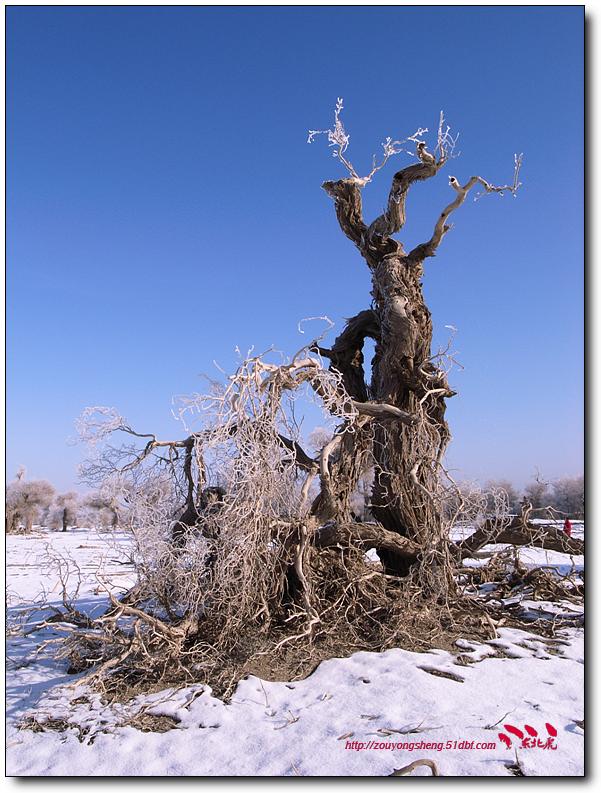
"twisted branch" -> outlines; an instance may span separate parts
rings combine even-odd
[[[480,176],[473,176],[462,187],[454,176],[449,177],[449,183],[456,193],[456,198],[444,208],[436,223],[433,234],[429,241],[416,246],[408,255],[408,260],[413,263],[420,262],[429,257],[433,257],[444,236],[451,228],[446,222],[450,214],[463,204],[468,194],[475,185],[479,184],[484,188],[484,192],[478,195],[477,198],[484,194],[496,193],[501,195],[508,192],[515,196],[521,184],[518,180],[523,156],[515,154],[514,159],[515,163],[513,184],[499,186],[492,185]]]

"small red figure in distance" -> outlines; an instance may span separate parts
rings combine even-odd
[[[567,537],[571,538],[572,534],[572,524],[568,517],[567,519],[566,517],[564,524],[563,530]]]

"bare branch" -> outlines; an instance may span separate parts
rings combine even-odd
[[[347,545],[352,542],[362,548],[368,548],[373,547],[390,551],[403,558],[414,559],[420,551],[420,545],[394,532],[389,531],[374,523],[351,523],[341,524],[332,523],[321,527],[315,532],[315,547],[326,547],[338,544]]]
[[[437,159],[427,151],[425,142],[419,140],[416,144],[416,155],[421,162],[409,166],[396,173],[393,178],[388,200],[386,211],[372,222],[366,236],[369,244],[373,245],[377,242],[375,238],[385,241],[393,234],[401,230],[406,221],[406,198],[411,185],[417,181],[421,181],[434,177],[445,162],[444,158]]]
[[[352,407],[361,415],[379,418],[390,419],[395,419],[404,424],[411,425],[416,424],[418,420],[415,416],[392,405],[384,403],[370,402],[363,403],[352,400],[351,403]]]
[[[434,761],[427,759],[419,759],[399,769],[395,769],[389,776],[404,776],[409,774],[418,767],[423,766],[429,767],[433,776],[440,776],[437,765]]]
[[[377,163],[377,156],[373,154],[371,171],[364,177],[359,176],[353,165],[344,155],[350,143],[350,135],[346,130],[340,117],[343,107],[343,98],[338,98],[336,103],[333,128],[323,130],[309,130],[307,142],[312,143],[317,135],[323,134],[327,135],[329,146],[334,147],[333,156],[339,159],[350,175],[353,182],[359,187],[363,187],[370,182],[375,174],[385,166],[389,158],[399,154],[404,151],[403,146],[409,141],[417,143],[423,134],[428,132],[427,128],[419,128],[410,136],[402,140],[394,140],[389,135],[382,144],[383,155],[381,162]]]
[[[516,155],[514,157],[515,166],[513,183],[501,186],[495,186],[479,176],[473,176],[462,187],[454,176],[449,177],[449,183],[456,193],[456,198],[449,204],[445,208],[438,219],[431,239],[427,242],[419,245],[410,252],[408,259],[414,262],[422,262],[425,258],[434,256],[438,247],[444,236],[451,228],[446,222],[450,214],[462,205],[471,189],[478,184],[483,187],[483,192],[478,194],[477,198],[485,194],[496,193],[502,195],[508,192],[515,197],[521,184],[518,179],[524,155]]]
[[[297,441],[286,437],[278,433],[278,437],[284,447],[292,452],[294,462],[299,468],[308,472],[313,472],[317,470],[318,462],[309,456],[303,449]]]
[[[351,138],[347,132],[340,117],[343,105],[340,97],[336,105],[334,126],[328,130],[311,130],[307,142],[312,142],[318,134],[327,134],[329,145],[335,148],[333,155],[338,158],[351,176],[337,181],[325,181],[321,187],[334,199],[338,221],[345,235],[357,245],[371,266],[376,265],[370,249],[387,243],[390,236],[400,230],[405,220],[405,199],[410,185],[415,181],[433,176],[444,163],[454,147],[456,139],[451,136],[448,128],[443,126],[444,118],[441,112],[436,150],[437,158],[427,150],[423,135],[428,132],[427,128],[418,128],[413,134],[402,140],[394,140],[388,136],[382,144],[383,156],[379,163],[374,155],[370,172],[365,176],[360,176],[352,164],[345,156]],[[386,164],[390,158],[403,152],[414,154],[420,161],[419,165],[410,166],[395,174],[386,211],[367,228],[362,215],[361,191]],[[403,147],[410,142],[415,144],[415,152],[409,152]],[[401,247],[396,242],[388,252],[393,252]]]

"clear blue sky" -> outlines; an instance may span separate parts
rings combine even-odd
[[[448,323],[460,329],[455,342],[464,368],[451,376],[459,395],[448,404],[454,439],[449,459],[464,477],[507,477],[521,486],[538,468],[547,477],[581,473],[583,437],[583,9],[578,7],[382,8],[108,8],[12,7],[7,10],[8,475],[22,462],[31,477],[46,477],[62,488],[73,486],[83,449],[67,445],[77,415],[90,404],[116,406],[139,430],[173,438],[182,431],[170,415],[172,395],[201,390],[200,372],[214,373],[213,358],[228,370],[235,364],[234,346],[296,350],[306,338],[297,334],[298,319],[327,313],[338,324],[370,304],[367,266],[339,229],[321,181],[343,175],[323,141],[307,146],[307,129],[329,127],[336,96],[344,97],[351,159],[363,169],[386,135],[409,135],[418,125],[435,127],[440,109],[460,136],[461,156],[437,179],[412,189],[403,241],[411,245],[429,237],[438,213],[450,197],[447,173],[464,179],[477,172],[497,183],[511,178],[513,153],[524,151],[523,187],[517,199],[489,197],[462,206],[436,257],[427,262],[424,284],[440,340]],[[393,171],[409,161],[398,156],[363,193],[369,220],[383,207]]]

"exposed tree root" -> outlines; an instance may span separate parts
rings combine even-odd
[[[53,628],[66,636],[59,643],[59,655],[68,659],[71,673],[86,672],[71,685],[94,685],[109,698],[121,700],[141,691],[201,682],[210,685],[217,696],[229,697],[240,678],[252,673],[265,679],[304,679],[326,658],[347,656],[359,650],[378,651],[399,647],[419,652],[438,647],[456,653],[455,643],[459,638],[483,641],[496,637],[498,625],[522,627],[552,638],[562,619],[531,621],[514,609],[501,606],[500,598],[514,598],[520,591],[526,599],[580,599],[571,579],[554,576],[548,571],[527,571],[495,556],[487,566],[471,569],[470,587],[460,584],[453,595],[443,600],[425,595],[418,571],[403,579],[387,575],[377,563],[367,561],[362,551],[351,545],[317,548],[299,543],[294,555],[300,589],[283,600],[278,614],[271,613],[271,622],[259,611],[254,619],[237,626],[237,634],[224,644],[223,637],[230,635],[221,615],[208,612],[196,623],[187,618],[169,621],[157,616],[157,608],[139,591],[125,603],[111,596],[111,609],[85,627],[71,623],[72,612],[66,609],[63,622],[52,622]],[[469,588],[484,581],[496,583],[493,599],[475,596]]]

